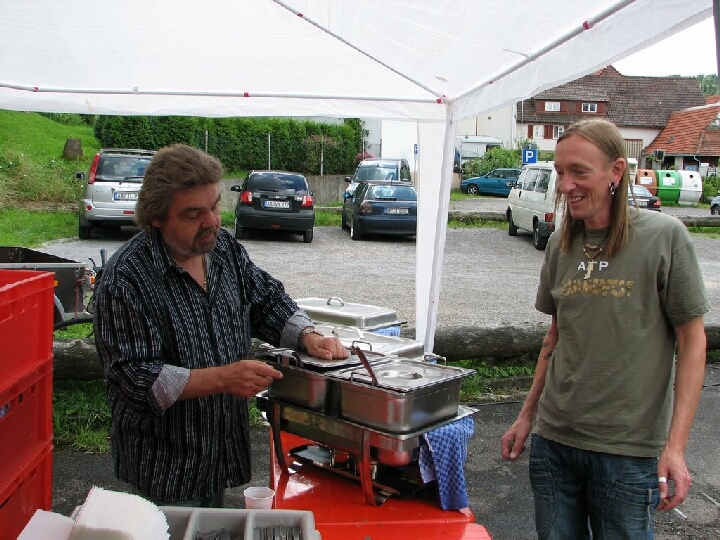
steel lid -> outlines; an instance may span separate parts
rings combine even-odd
[[[323,298],[313,297],[294,299],[298,306],[305,311],[312,321],[338,324],[357,327],[361,329],[373,329],[402,324],[407,321],[398,320],[396,311],[386,307],[347,302],[338,297]]]

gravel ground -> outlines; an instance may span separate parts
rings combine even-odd
[[[397,311],[399,317],[414,327],[415,309],[416,244],[413,238],[377,238],[361,241],[351,241],[348,232],[336,227],[317,227],[312,244],[304,244],[300,236],[284,234],[262,234],[259,238],[242,241],[255,263],[282,281],[293,298],[317,297],[322,298],[341,297],[344,301],[388,307]],[[505,230],[489,229],[447,229],[437,326],[526,324],[549,323],[548,317],[534,310],[534,300],[544,253],[533,248],[530,234],[510,238]],[[100,248],[105,248],[110,256],[134,231],[130,229],[119,233],[112,231],[94,231],[92,240],[80,241],[74,239],[45,246],[41,250],[78,261],[87,261],[89,256],[98,261]],[[720,263],[719,240],[697,237],[696,244],[704,279],[713,308],[705,320],[715,323],[720,322]],[[505,199],[480,198],[451,203],[451,210],[505,211]],[[707,215],[708,209],[668,208],[667,213]]]

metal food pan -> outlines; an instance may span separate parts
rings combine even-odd
[[[300,355],[290,349],[270,348],[262,354],[261,358],[269,363],[276,369],[283,373],[283,378],[274,380],[268,389],[268,396],[273,399],[296,405],[332,416],[337,416],[337,394],[335,390],[336,381],[326,376],[333,371],[361,364],[357,357],[349,356],[346,360],[331,361],[315,358],[308,355]],[[379,355],[373,355],[369,353],[370,361],[374,363],[384,358]]]
[[[307,298],[295,299],[296,304],[307,313],[312,320],[317,323],[327,323],[351,326],[366,330],[376,329],[402,325],[405,321],[398,320],[396,311],[386,307],[347,302],[338,297],[322,298],[311,297]]]
[[[378,385],[373,385],[369,375],[363,367],[353,367],[328,373],[329,377],[337,380],[338,417],[376,429],[392,433],[407,433],[416,431],[456,415],[459,407],[460,386],[463,378],[474,371],[468,369],[426,364],[410,360],[394,358],[381,361],[371,366],[378,379]]]

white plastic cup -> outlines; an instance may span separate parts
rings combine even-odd
[[[265,487],[249,487],[244,490],[245,508],[248,509],[271,509],[273,506],[273,502],[275,493],[272,489]]]

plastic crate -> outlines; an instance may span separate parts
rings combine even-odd
[[[31,460],[52,442],[53,435],[52,410],[52,362],[46,362],[34,371],[22,378],[9,388],[0,392],[0,455],[0,490],[15,479]]]
[[[170,540],[196,540],[201,533],[206,533],[223,529],[233,537],[249,539],[257,538],[256,530],[267,530],[277,527],[293,529],[300,533],[300,540],[321,540],[321,535],[315,528],[314,515],[311,511],[289,510],[254,510],[203,508],[190,508],[170,506],[159,507],[164,513],[168,521]],[[292,540],[292,534],[287,539]]]
[[[0,487],[0,540],[15,540],[30,520],[37,509],[50,510],[52,501],[52,444],[50,443],[28,463],[18,476],[5,487]]]
[[[0,269],[0,392],[5,391],[26,375],[52,359],[53,333],[54,282],[54,273],[23,270],[8,270]]]

